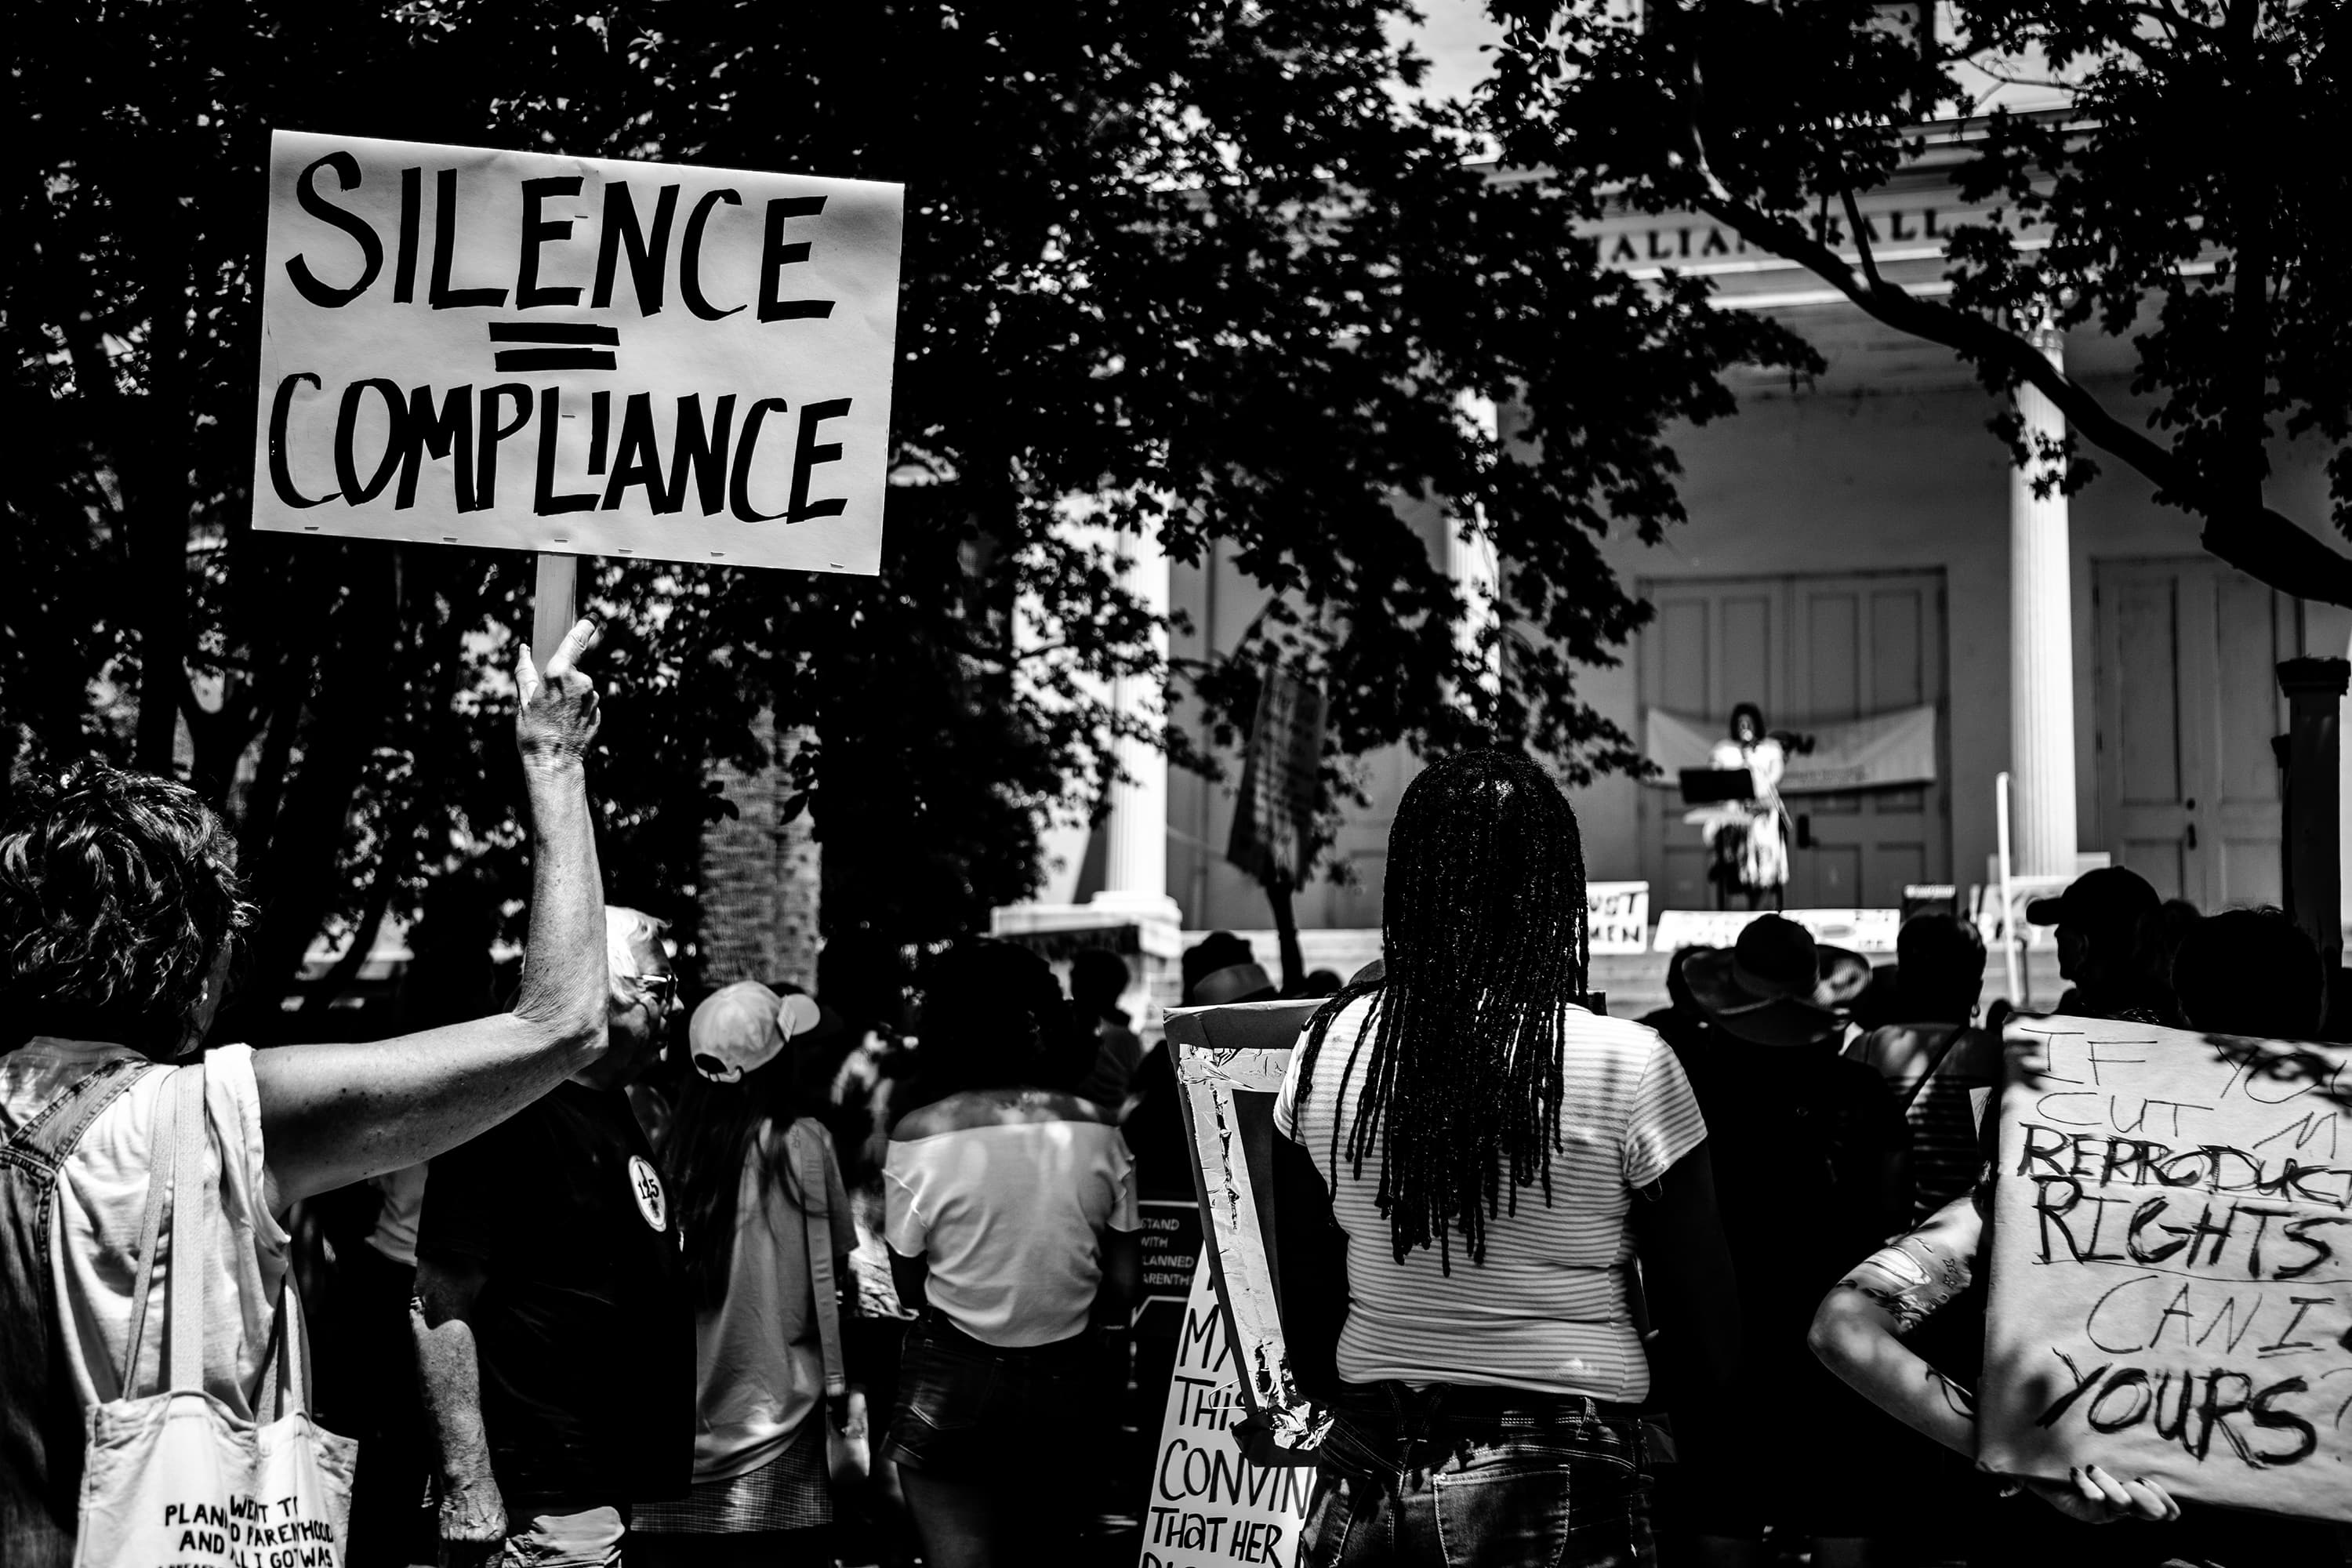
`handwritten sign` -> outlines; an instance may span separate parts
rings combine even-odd
[[[1247,1459],[1231,1430],[1249,1411],[1227,1321],[1213,1291],[1209,1262],[1204,1257],[1194,1271],[1152,1476],[1139,1568],[1223,1568],[1235,1563],[1288,1564],[1296,1556],[1315,1472],[1297,1465],[1260,1466]]]
[[[1900,926],[1900,911],[1895,909],[1785,910],[1783,917],[1804,927],[1816,942],[1863,952],[1894,952]],[[1686,946],[1729,947],[1735,945],[1742,930],[1765,911],[1666,910],[1659,914],[1653,947],[1654,952],[1670,952]]]
[[[1638,954],[1649,951],[1649,884],[1645,881],[1593,882],[1587,885],[1589,951],[1595,954]]]
[[[878,571],[903,202],[901,187],[860,182],[277,132],[273,134],[254,486],[254,526],[268,530],[873,574]]]
[[[2094,1461],[2118,1476],[2150,1476],[2182,1498],[2350,1521],[2352,1515],[2352,1075],[2344,1047],[2213,1037],[2123,1023],[2057,1017],[2012,1022],[1995,1201],[1979,1458],[1999,1471],[2063,1479],[2070,1465]]]

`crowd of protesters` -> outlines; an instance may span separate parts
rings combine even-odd
[[[535,847],[527,948],[512,1003],[499,1001],[480,890],[454,886],[429,902],[385,1041],[202,1052],[248,912],[221,824],[184,787],[88,763],[34,785],[0,840],[0,940],[10,1029],[0,1074],[0,1562],[37,1568],[73,1563],[87,1412],[163,1386],[163,1317],[135,1301],[159,1111],[184,1072],[202,1075],[209,1234],[203,1387],[232,1418],[251,1419],[282,1295],[310,1251],[332,1258],[320,1402],[362,1437],[348,1547],[352,1564],[1047,1563],[1084,1560],[1097,1515],[1139,1500],[1118,1426],[1154,1431],[1175,1354],[1173,1320],[1139,1312],[1139,1205],[1194,1197],[1172,1062],[1126,1008],[1139,976],[1113,952],[1077,953],[1066,979],[1025,947],[973,938],[901,974],[898,954],[846,938],[827,949],[814,993],[778,979],[682,997],[662,921],[603,900],[581,761],[597,723],[583,626],[541,674],[523,660],[517,728]],[[1634,1022],[1592,1005],[1577,818],[1551,778],[1517,753],[1481,750],[1434,763],[1406,790],[1391,834],[1381,961],[1354,977],[1302,976],[1291,994],[1319,998],[1276,1104],[1274,1173],[1283,1312],[1300,1376],[1329,1413],[1299,1563],[2195,1563],[2298,1566],[2347,1560],[2330,1528],[2184,1505],[2151,1480],[2084,1468],[2065,1482],[2003,1483],[1971,1468],[1998,1017],[1979,1018],[1986,947],[1968,922],[1931,913],[1907,922],[1888,971],[1762,914],[1729,946],[1675,954],[1664,1008]],[[2198,915],[2126,869],[2099,869],[2028,912],[2055,931],[2069,1013],[2274,1037],[2327,1037],[2329,985],[2312,942],[2275,910]],[[1208,1006],[1282,995],[1244,940],[1217,932],[1184,954],[1182,1000]]]

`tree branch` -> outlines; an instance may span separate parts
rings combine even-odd
[[[1989,365],[2042,392],[2080,436],[2132,468],[2158,486],[2158,498],[2203,517],[2200,543],[2207,552],[2281,592],[2352,608],[2352,562],[2274,509],[2216,493],[2175,452],[2120,419],[2031,342],[1981,317],[1913,295],[1896,285],[1864,278],[1829,246],[1806,234],[1800,226],[1763,212],[1734,197],[1701,160],[1696,170],[1707,189],[1695,205],[1706,215],[1823,279],[1872,317],[1907,334],[1953,349],[1970,362]]]

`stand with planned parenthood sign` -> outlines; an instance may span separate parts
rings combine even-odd
[[[2181,1499],[2348,1521],[2352,1515],[2352,1056],[2344,1047],[2215,1037],[2122,1022],[2032,1016],[2011,1022],[1994,1198],[1979,1460],[1996,1471],[2056,1479],[2090,1461],[2118,1476],[2152,1478]]]
[[[256,528],[356,537],[871,574],[879,569],[903,197],[900,186],[861,182],[276,132],[272,142],[254,489]]]

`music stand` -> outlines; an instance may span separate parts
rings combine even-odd
[[[1728,802],[1741,802],[1756,799],[1758,793],[1751,769],[1745,767],[1729,769],[1685,768],[1680,771],[1680,786],[1685,805],[1694,806]]]

